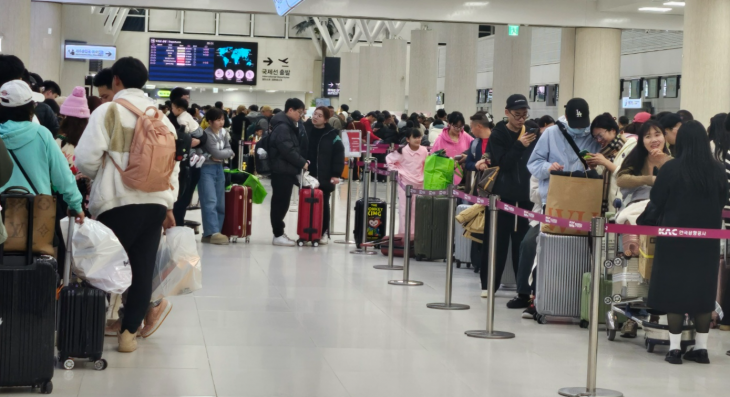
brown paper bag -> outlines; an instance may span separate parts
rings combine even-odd
[[[34,254],[55,256],[55,250],[53,245],[55,230],[56,205],[54,196],[46,195],[37,195],[34,199],[33,222],[33,243],[32,250]],[[28,233],[28,215],[27,200],[20,198],[8,198],[4,222],[8,236],[3,249],[7,252],[26,252]]]
[[[656,237],[650,236],[640,235],[640,247],[639,268],[639,272],[644,279],[650,280],[653,264],[655,248]]]
[[[556,175],[551,175],[550,180],[545,215],[552,217],[590,223],[592,218],[600,216],[603,196],[603,180],[583,177],[572,177]],[[549,224],[541,224],[541,231],[545,233],[564,235],[575,235],[584,236],[590,233]]]

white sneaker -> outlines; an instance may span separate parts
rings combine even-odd
[[[328,237],[325,237],[319,240],[319,244],[320,246],[324,245],[328,245],[329,239]]]
[[[482,290],[481,295],[482,298],[488,298],[489,296],[489,291],[487,290]]]
[[[290,239],[285,235],[282,235],[282,236],[274,238],[272,244],[275,246],[279,246],[292,247],[296,246],[296,242]]]

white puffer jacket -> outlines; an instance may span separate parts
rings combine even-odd
[[[171,210],[178,195],[178,183],[179,163],[176,164],[170,179],[171,188],[165,191],[150,193],[132,189],[123,184],[121,177],[109,156],[124,170],[128,166],[129,150],[137,121],[137,116],[120,105],[110,102],[101,105],[94,111],[82,136],[75,150],[75,164],[79,171],[93,180],[90,198],[89,209],[92,215],[96,217],[108,210],[123,206],[141,204],[160,204]],[[117,93],[113,99],[125,99],[143,111],[151,106],[156,108],[156,104],[139,89],[126,89]],[[163,122],[176,137],[176,130],[167,117],[162,117]]]

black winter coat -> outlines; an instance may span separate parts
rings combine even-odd
[[[662,312],[681,314],[699,314],[710,313],[715,309],[720,253],[720,240],[668,237],[657,236],[648,300],[649,306]],[[722,211],[728,199],[728,182],[724,175],[724,169],[718,164],[717,177],[710,194],[701,193],[691,184],[685,182],[680,173],[680,164],[678,160],[670,160],[661,169],[651,190],[650,201],[637,223],[647,225],[654,225],[667,228],[667,233],[672,234],[671,228],[691,228],[720,229],[722,225]]]
[[[487,150],[491,153],[491,167],[499,166],[500,170],[494,190],[502,199],[520,202],[530,202],[530,181],[531,175],[526,165],[539,139],[534,140],[530,146],[526,147],[518,141],[519,134],[508,129],[506,121],[502,121],[495,126],[489,139]]]
[[[324,128],[325,130],[318,142],[312,141],[311,136],[314,126],[310,120],[304,124],[307,133],[309,145],[318,145],[316,160],[312,158],[306,158],[311,162],[317,161],[317,175],[313,175],[317,178],[320,183],[320,187],[323,191],[328,192],[334,191],[335,187],[330,180],[333,177],[340,178],[344,169],[345,149],[338,130],[334,129],[327,122]]]
[[[245,114],[242,113],[237,115],[232,119],[231,126],[231,136],[239,141],[243,138],[248,126],[248,120]]]
[[[301,136],[299,133],[299,127],[287,116],[285,112],[281,112],[273,117],[271,122],[273,130],[272,129],[269,145],[270,164],[272,169],[272,174],[282,174],[296,176],[300,175],[301,171],[307,163],[301,148],[306,148],[306,135]]]

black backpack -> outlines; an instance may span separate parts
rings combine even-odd
[[[270,164],[270,160],[272,155],[269,142],[272,134],[267,133],[256,143],[255,150],[255,158],[256,172],[261,175],[270,175],[272,172]],[[266,153],[266,157],[262,159],[259,153],[259,149],[263,149]]]

